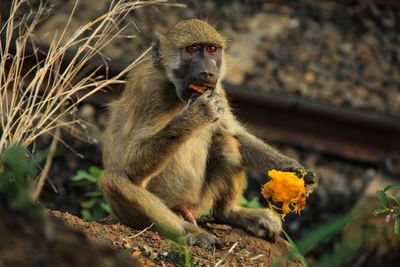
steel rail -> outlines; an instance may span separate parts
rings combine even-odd
[[[390,163],[393,169],[393,158],[398,160],[400,153],[400,117],[339,107],[332,106],[298,97],[275,93],[261,92],[261,90],[247,89],[243,86],[237,86],[226,83],[224,85],[233,108],[234,112],[241,121],[256,135],[268,141],[280,142],[298,145],[320,152],[330,154],[349,159],[375,164]],[[122,90],[121,86],[116,86],[105,92],[99,92],[86,100],[98,106],[104,106],[112,99],[118,96]],[[107,75],[111,77],[121,72],[128,65],[120,62],[109,62],[106,67],[102,67],[99,71],[99,75]],[[86,67],[85,74],[93,71],[99,66],[103,66],[104,62],[99,59],[93,59]],[[34,56],[26,59],[27,70],[34,64],[38,64]],[[66,66],[73,56],[73,52],[66,54],[62,66]],[[32,47],[27,47],[26,54],[33,53]],[[41,45],[41,50],[47,51],[46,46]]]

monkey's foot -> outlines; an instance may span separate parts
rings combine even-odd
[[[188,245],[194,246],[198,246],[208,250],[213,250],[216,248],[222,248],[222,243],[219,238],[205,231],[201,230],[197,232],[188,233],[186,236],[183,237],[185,238]]]
[[[282,228],[282,224],[281,219],[270,210],[268,209],[253,209],[241,208],[237,210],[233,210],[225,212],[225,215],[215,217],[215,219],[221,222],[226,223],[244,230],[255,236],[268,239],[268,240],[275,241],[280,232]]]

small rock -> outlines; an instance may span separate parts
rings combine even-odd
[[[87,121],[94,121],[95,115],[96,114],[96,110],[94,106],[90,104],[85,104],[80,108],[79,113],[80,117]]]
[[[304,81],[308,84],[313,84],[315,82],[316,78],[314,73],[309,71],[305,73],[304,76]]]

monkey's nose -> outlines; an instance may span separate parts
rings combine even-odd
[[[213,73],[209,72],[202,72],[201,71],[200,76],[202,79],[207,79],[214,78],[215,75]]]

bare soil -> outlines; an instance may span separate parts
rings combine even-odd
[[[125,226],[118,223],[113,218],[100,222],[86,222],[75,216],[68,213],[64,213],[57,211],[50,211],[49,215],[54,218],[63,221],[74,229],[81,231],[92,241],[110,245],[114,249],[139,258],[142,263],[147,266],[173,266],[178,265],[178,261],[177,250],[174,246],[173,242],[162,238],[158,233],[152,230],[140,231]],[[197,247],[190,247],[189,251],[198,265],[210,266],[215,264],[222,259],[225,266],[270,266],[272,261],[278,262],[283,260],[287,253],[289,246],[287,242],[281,238],[273,243],[249,235],[238,229],[233,228],[227,225],[214,224],[210,219],[205,219],[202,224],[204,228],[219,237],[223,242],[223,248],[214,251],[210,251]],[[301,266],[298,261],[293,261],[290,266]]]

